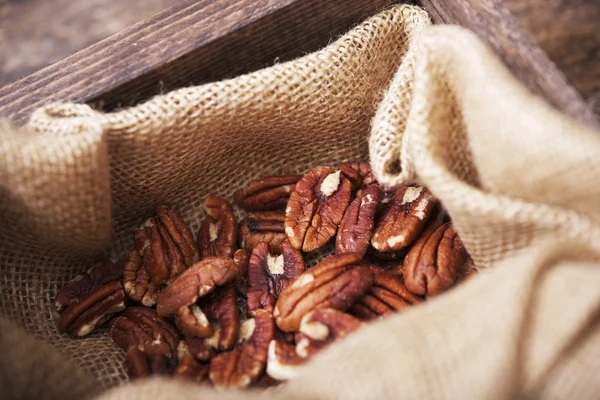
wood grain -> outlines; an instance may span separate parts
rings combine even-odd
[[[126,105],[134,104],[160,92],[228,77],[260,68],[278,61],[285,61],[315,50],[363,19],[390,5],[392,0],[351,1],[345,0],[203,0],[197,1],[189,0],[122,31],[59,62],[10,85],[0,88],[0,116],[9,118],[18,124],[24,124],[31,111],[40,106],[58,100],[90,103],[107,110]]]
[[[113,34],[180,2],[180,0],[11,0],[0,0],[0,31],[4,31],[4,47],[0,56],[7,55],[3,64],[0,60],[0,86],[14,81],[64,58]]]
[[[552,62],[536,42],[534,38],[521,27],[502,0],[455,0],[451,1],[437,0],[422,0],[420,2],[432,16],[436,23],[449,23],[462,25],[472,30],[482,39],[499,55],[510,70],[534,93],[546,99],[553,107],[566,113],[576,119],[594,126],[600,127],[598,120],[591,109],[587,105],[580,94],[570,85],[564,75]],[[543,1],[535,1],[540,6]]]
[[[590,107],[594,110],[596,115],[600,117],[600,0],[504,0],[507,7],[519,22],[535,39],[539,45],[553,62],[562,70],[570,84],[580,92]]]

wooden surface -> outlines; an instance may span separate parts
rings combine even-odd
[[[78,51],[138,22],[183,1],[180,0],[0,0],[0,29],[4,34],[4,45],[0,50],[0,61],[3,55],[11,55],[4,58],[4,63],[0,62],[0,86],[7,84],[71,55]]]
[[[583,122],[599,127],[598,119],[579,93],[568,82],[564,75],[555,65],[539,46],[531,35],[522,28],[508,8],[503,0],[421,0],[422,4],[432,16],[436,23],[446,23],[459,24],[472,30],[492,47],[516,76],[533,92],[544,98],[554,107]],[[542,8],[545,0],[534,0],[533,3]]]
[[[232,76],[296,57],[323,46],[354,24],[390,4],[393,0],[303,0],[134,0],[123,2],[116,0],[90,0],[84,4],[97,4],[102,2],[121,8],[123,14],[144,4],[167,2],[179,4],[151,18],[130,27],[64,60],[0,89],[0,115],[22,124],[34,108],[53,101],[69,101],[85,102],[107,110],[136,103],[164,91]],[[423,0],[418,2],[425,6],[437,22],[457,23],[472,29],[500,55],[508,67],[533,91],[546,99],[554,106],[583,121],[597,125],[597,119],[579,94],[567,82],[572,83],[593,107],[600,107],[600,31],[597,27],[600,16],[600,2],[595,0]],[[9,38],[20,29],[21,34],[42,29],[34,24],[34,13],[50,15],[53,10],[48,4],[63,2],[65,7],[80,0],[9,0],[31,13],[30,17],[11,18],[10,24],[2,23],[2,29]],[[94,31],[84,18],[73,14],[58,22],[54,18],[50,24],[62,30],[75,26],[68,37]],[[114,22],[114,11],[105,10],[106,30],[115,29]],[[11,48],[11,61],[22,52]],[[0,15],[6,16],[6,8],[0,8]],[[29,33],[31,37],[40,39],[39,34]],[[565,75],[550,62],[555,61]],[[85,12],[80,6],[79,15]],[[8,40],[8,44],[20,41]],[[29,47],[29,53],[37,53]]]
[[[334,37],[344,32],[351,26],[391,4],[392,0],[351,1],[345,0],[218,0],[189,1],[184,2],[149,19],[124,30],[70,57],[14,83],[0,89],[0,117],[7,117],[22,125],[32,110],[43,104],[60,100],[91,103],[104,109],[133,104],[163,91],[223,78],[258,69],[277,61],[285,61],[322,47]]]
[[[600,116],[600,0],[504,0],[507,7],[513,14],[523,28],[533,36],[544,51],[565,75],[570,83],[578,90],[597,116]]]

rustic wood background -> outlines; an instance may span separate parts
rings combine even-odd
[[[508,65],[516,68],[517,73],[528,75],[532,71],[520,68],[523,57],[535,59],[529,68],[536,72],[544,71],[549,59],[560,68],[549,75],[542,74],[533,79],[526,75],[530,88],[542,94],[560,109],[574,108],[573,114],[586,114],[572,95],[562,93],[560,80],[568,82],[578,91],[596,115],[600,117],[600,0],[424,0],[419,2],[426,6],[437,21],[457,22],[469,27],[482,36],[489,34],[488,43],[500,52]],[[0,0],[0,87],[65,57],[133,24],[183,1],[174,0]],[[501,42],[513,40],[510,32],[514,27],[523,28],[526,34],[518,37],[523,49],[527,50],[529,45],[537,42],[545,54],[518,54]],[[282,22],[277,21],[271,24],[277,29],[284,30],[284,24],[294,24],[293,13],[282,13]],[[356,10],[352,17],[361,17],[361,2],[350,2]],[[329,11],[335,16],[335,7],[343,7],[344,1],[332,1]],[[322,2],[307,1],[305,8],[313,6],[325,9]],[[497,23],[499,18],[510,17],[508,23]],[[253,30],[240,33],[241,38]],[[207,52],[217,51],[208,47]],[[380,5],[388,2],[379,0]],[[291,47],[294,41],[289,37]],[[204,79],[214,78],[207,75]]]

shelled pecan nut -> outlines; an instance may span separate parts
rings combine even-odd
[[[127,352],[131,347],[136,347],[149,356],[160,354],[168,356],[176,349],[179,342],[179,334],[175,327],[168,321],[158,316],[155,310],[143,307],[129,307],[123,313],[112,320],[109,325],[109,333],[114,342]]]
[[[131,252],[125,265],[123,276],[126,294],[134,301],[140,302],[144,305],[151,306],[155,304],[157,293],[161,286],[170,282],[188,267],[199,259],[199,254],[192,237],[181,216],[175,211],[165,206],[156,206],[157,216],[147,220],[145,224],[134,232],[137,256],[134,252]]]
[[[336,239],[336,253],[339,254],[348,252],[353,253],[365,254],[369,246],[375,223],[375,216],[381,201],[383,193],[379,185],[371,184],[360,193],[346,210],[339,226]]]
[[[197,244],[200,251],[201,258],[212,256],[226,257],[231,258],[235,252],[237,235],[237,222],[231,204],[227,201],[219,197],[210,194],[206,199],[203,206],[208,216],[203,220],[197,236]]]
[[[216,353],[213,347],[206,343],[206,339],[202,338],[192,337],[185,337],[184,340],[190,353],[197,361],[202,362],[209,362]]]
[[[158,293],[157,286],[153,283],[150,282],[150,277],[143,265],[143,258],[138,254],[137,250],[133,250],[129,254],[124,267],[123,276],[124,288],[125,292],[129,298],[146,306],[150,307],[155,304]]]
[[[209,368],[208,365],[201,365],[194,357],[191,353],[187,345],[183,341],[178,344],[177,352],[178,364],[173,375],[176,377],[182,378],[194,381],[197,383],[201,383],[207,380]]]
[[[240,318],[235,289],[232,284],[228,284],[219,288],[206,298],[201,300],[201,304],[207,311],[207,315],[214,329],[214,334],[205,339],[206,344],[218,351],[223,351],[231,349],[234,346],[240,331]]]
[[[436,204],[435,200],[431,194],[426,188],[418,186],[404,186],[397,190],[391,202],[387,204],[377,222],[371,241],[372,246],[377,250],[381,252],[398,251],[410,245],[419,237],[435,208]]]
[[[287,239],[284,226],[285,214],[280,212],[269,211],[257,212],[250,214],[240,222],[239,229],[239,237],[238,242],[241,247],[250,251],[259,243],[263,242],[268,243],[272,252],[281,252],[281,242]]]
[[[163,290],[158,297],[157,304],[157,311],[160,316],[164,316],[175,313],[181,307],[194,304],[199,298],[204,296],[211,292],[218,286],[222,286],[234,279],[237,275],[237,266],[231,258],[217,257],[207,257],[190,267],[180,275]]]
[[[183,306],[178,309],[175,314],[175,324],[185,336],[203,338],[213,336],[214,331],[206,315],[199,305],[195,304],[187,306]]]
[[[121,280],[123,275],[123,269],[125,262],[123,259],[115,263],[108,260],[95,265],[87,270],[85,274],[78,275],[62,287],[57,294],[55,298],[55,308],[59,313],[74,303],[78,302],[83,297],[108,283]]]
[[[299,372],[299,367],[306,363],[306,358],[298,356],[296,352],[296,346],[283,342],[272,340],[269,345],[268,352],[268,356],[266,372],[269,376],[278,381],[284,381],[289,380],[297,376]]]
[[[256,309],[265,309],[272,312],[275,304],[280,293],[284,289],[300,275],[305,271],[305,267],[302,255],[299,250],[293,248],[287,239],[281,245],[282,252],[279,254],[271,252],[267,243],[260,243],[256,245],[250,257],[248,269],[248,284],[247,295],[248,313],[253,314]]]
[[[370,268],[374,275],[373,285],[365,295],[355,302],[348,312],[362,319],[369,320],[379,317],[384,316],[400,311],[423,301],[424,299],[410,292],[403,283],[402,278],[380,267],[372,266]]]
[[[236,286],[239,292],[245,293],[247,286],[247,281],[248,267],[250,256],[250,252],[245,249],[237,249],[233,256],[233,260],[236,266],[237,272],[235,279]]]
[[[258,379],[265,369],[268,355],[268,346],[274,335],[274,324],[272,315],[268,311],[257,310],[255,317],[244,322],[241,327],[239,344],[231,351],[217,355],[211,360],[209,376],[217,389],[236,389],[245,388]]]
[[[130,380],[146,377],[151,374],[149,362],[146,354],[140,350],[136,347],[131,347],[126,354],[125,361],[124,365],[128,373],[128,376]]]
[[[309,171],[298,181],[294,190],[291,194],[287,205],[284,225],[286,233],[293,247],[308,252],[316,250],[325,245],[335,234],[345,211],[351,201],[351,186],[349,180],[338,171],[328,167],[318,167]]]
[[[200,255],[193,237],[182,217],[175,210],[163,205],[156,206],[156,213],[157,217],[160,222],[159,227],[162,239],[168,244],[167,260],[170,265],[170,273],[169,278],[172,279],[179,275],[186,268],[199,261]]]
[[[432,296],[443,292],[454,284],[466,271],[469,266],[469,256],[453,226],[449,223],[435,224],[426,231],[414,244],[405,258],[403,270],[406,287],[412,292],[419,295]]]
[[[59,331],[68,333],[72,337],[82,337],[88,335],[96,328],[108,321],[113,314],[125,309],[125,295],[120,282],[114,281],[106,284],[81,297],[64,310],[58,321],[58,325]]]
[[[301,321],[299,329],[299,336],[296,346],[296,354],[302,358],[309,358],[331,343],[337,340],[345,337],[364,325],[362,321],[344,312],[334,309],[323,308],[314,310],[304,315]]]
[[[234,200],[238,206],[248,211],[268,211],[280,209],[286,206],[290,194],[294,189],[296,182],[303,176],[299,175],[288,175],[286,176],[268,176],[251,182],[249,188],[237,190],[234,194]]]
[[[365,188],[372,184],[377,183],[371,168],[370,163],[366,162],[358,162],[345,162],[340,164],[339,168],[342,172],[348,179],[351,183],[353,192],[361,188]]]
[[[335,308],[343,311],[349,308],[354,302],[365,294],[371,286],[373,281],[373,274],[368,267],[355,267],[361,260],[360,254],[352,253],[347,253],[339,255],[333,255],[326,258],[313,268],[308,270],[302,274],[289,286],[282,291],[277,302],[273,313],[278,327],[285,332],[295,331],[299,328],[301,317],[316,308]]]

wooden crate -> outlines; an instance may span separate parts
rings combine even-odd
[[[0,116],[22,125],[35,108],[56,101],[83,102],[105,110],[136,104],[156,94],[183,87],[231,77],[283,61],[289,60],[320,48],[361,20],[396,2],[387,0],[191,0],[183,2],[31,75],[0,89]],[[416,2],[427,9],[435,22],[460,24],[472,30],[491,46],[520,80],[532,91],[545,99],[556,108],[579,120],[598,126],[596,118],[579,93],[569,83],[531,36],[521,28],[502,0],[424,0]]]

